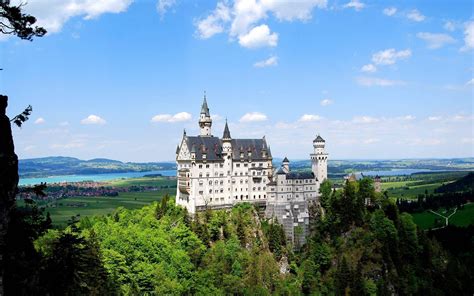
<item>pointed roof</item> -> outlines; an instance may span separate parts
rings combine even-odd
[[[290,161],[286,158],[288,157],[285,157],[282,162],[285,163],[289,163]]]
[[[227,120],[226,121],[225,126],[223,134],[223,139],[231,139],[230,131],[229,130]]]
[[[202,106],[201,110],[201,114],[205,114],[206,116],[210,117],[209,109],[208,106],[206,98],[206,94],[204,94],[204,97]]]
[[[280,167],[277,172],[278,175],[286,175],[286,172],[282,169],[284,168]]]
[[[312,142],[325,142],[325,141],[318,133],[318,135],[314,141]]]

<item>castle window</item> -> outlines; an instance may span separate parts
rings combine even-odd
[[[244,167],[248,167],[248,164],[246,163],[245,162]]]
[[[252,163],[252,167],[255,167],[255,163]]]
[[[203,191],[199,191],[199,195],[203,195]]]
[[[209,185],[212,185],[212,181],[209,181]]]
[[[202,168],[202,165],[200,163],[199,168]]]
[[[199,173],[199,177],[202,177],[202,173]]]
[[[238,163],[237,162],[236,167],[240,167],[240,164]]]
[[[212,202],[212,198],[210,198],[210,202]]]
[[[212,189],[209,189],[209,194],[212,194]]]
[[[263,163],[259,163],[259,167],[263,167]]]
[[[209,177],[211,175],[208,173],[206,173],[206,177]]]
[[[223,168],[223,164],[220,164],[219,167],[222,168]]]
[[[208,165],[207,163],[206,168],[209,168],[209,164]],[[206,158],[204,156],[203,154],[203,158]]]

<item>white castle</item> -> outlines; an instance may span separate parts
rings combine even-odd
[[[312,172],[291,172],[286,156],[280,168],[273,168],[271,151],[264,136],[260,139],[232,139],[227,121],[221,138],[212,135],[212,121],[205,95],[199,121],[200,136],[188,136],[184,131],[182,139],[176,150],[177,174],[178,179],[176,199],[177,204],[186,208],[190,214],[194,214],[198,211],[208,208],[227,208],[241,202],[256,203],[266,207],[266,216],[275,218],[284,225],[287,236],[294,237],[293,230],[298,225],[303,226],[305,232],[309,223],[308,202],[317,202],[320,183],[327,178],[327,165],[328,155],[325,151],[325,141],[318,135],[313,142],[314,151],[311,155],[312,167]]]

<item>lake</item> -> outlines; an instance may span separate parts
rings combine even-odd
[[[68,175],[54,176],[34,178],[20,178],[19,185],[34,185],[43,182],[49,183],[68,182],[93,181],[99,182],[125,178],[133,178],[142,177],[145,175],[156,174],[160,174],[164,176],[176,176],[176,170],[155,170],[157,171],[139,172],[115,173],[94,174],[90,175]]]
[[[87,175],[67,175],[33,178],[20,178],[19,185],[34,185],[43,182],[49,183],[68,182],[93,181],[99,182],[125,178],[132,178],[143,177],[144,175],[155,174],[160,174],[164,176],[176,176],[176,170],[156,170],[158,171],[139,172],[117,173],[111,173]],[[410,175],[414,173],[427,172],[441,172],[441,171],[426,169],[394,169],[392,170],[370,171],[362,172],[366,176],[374,176],[376,175],[383,176]],[[358,176],[361,172],[358,172]]]

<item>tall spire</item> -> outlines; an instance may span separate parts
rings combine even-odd
[[[230,131],[228,126],[227,119],[226,120],[223,136],[223,139],[231,139]]]
[[[201,114],[205,114],[208,118],[210,116],[209,109],[207,103],[206,97],[206,93],[204,90],[204,97],[202,106],[201,110]]]

